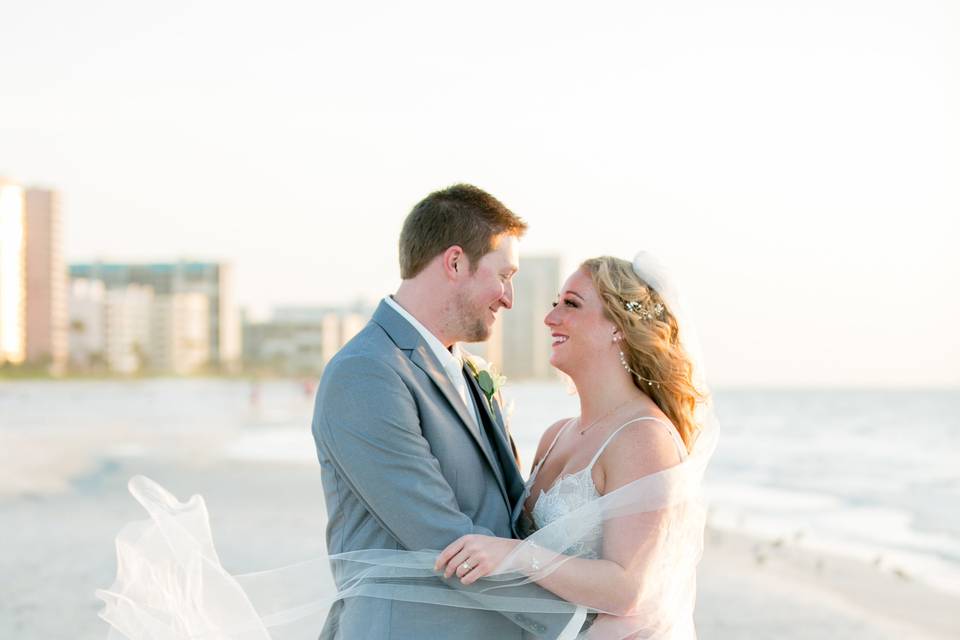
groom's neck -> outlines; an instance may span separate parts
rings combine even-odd
[[[449,307],[442,294],[434,284],[420,279],[403,280],[397,291],[393,296],[394,301],[415,318],[445,346],[449,349],[458,339],[451,335],[443,330],[448,324],[445,315]]]

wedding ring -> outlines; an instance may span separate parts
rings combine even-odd
[[[472,568],[470,564],[469,563],[465,561],[461,566],[464,570],[469,572]]]

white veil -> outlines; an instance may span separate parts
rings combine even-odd
[[[111,637],[139,640],[227,639],[250,640],[315,640],[328,621],[328,613],[338,600],[361,596],[514,613],[574,613],[571,625],[557,638],[695,638],[693,619],[697,566],[702,551],[705,513],[701,492],[703,475],[717,442],[717,426],[708,396],[696,412],[700,432],[690,454],[676,466],[645,476],[590,502],[533,533],[519,545],[493,574],[466,588],[453,588],[432,570],[439,550],[414,551],[368,550],[318,558],[269,571],[234,576],[222,567],[214,547],[205,502],[196,495],[183,504],[157,484],[141,475],[130,479],[129,490],[147,511],[150,519],[125,526],[116,539],[118,570],[114,585],[96,593],[106,604],[100,615],[112,626]],[[592,627],[580,628],[588,608],[559,600],[544,590],[521,587],[553,573],[583,550],[597,523],[605,527],[627,526],[636,540],[631,606],[626,610],[594,604],[588,612],[599,615]],[[695,383],[705,393],[704,374],[696,336],[673,281],[651,254],[639,253],[633,263],[638,276],[657,291],[680,325],[680,338],[695,367]]]

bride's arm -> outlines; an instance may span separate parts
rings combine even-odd
[[[569,558],[558,564],[556,554],[531,547],[524,558],[516,558],[517,569],[534,576],[538,584],[565,600],[617,615],[629,615],[643,591],[644,566],[652,560],[662,534],[667,514],[662,511],[652,511],[608,520],[604,523],[603,540],[603,557],[599,559]],[[603,473],[603,493],[607,494],[636,480],[675,465],[681,461],[671,434],[642,423],[625,429],[607,449],[598,463]],[[482,536],[466,536],[446,549],[437,563],[442,567],[446,563],[450,573],[463,574],[461,557],[469,557],[471,564],[478,562],[482,565],[462,578],[467,585],[491,572],[520,542]],[[533,568],[549,560],[560,565],[549,574],[538,578]]]

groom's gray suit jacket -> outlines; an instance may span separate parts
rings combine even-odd
[[[326,539],[330,555],[364,549],[441,550],[457,538],[473,533],[515,538],[513,512],[523,496],[523,483],[498,405],[490,408],[471,375],[466,376],[483,423],[478,427],[433,353],[413,325],[382,301],[369,324],[334,357],[325,369],[317,394],[313,425],[328,516]],[[346,639],[520,639],[525,629],[539,635],[556,636],[570,618],[560,614],[501,614],[488,611],[354,596],[334,605],[322,636]],[[524,588],[543,598],[545,592],[532,584]],[[448,582],[451,588],[463,588],[455,578]]]

